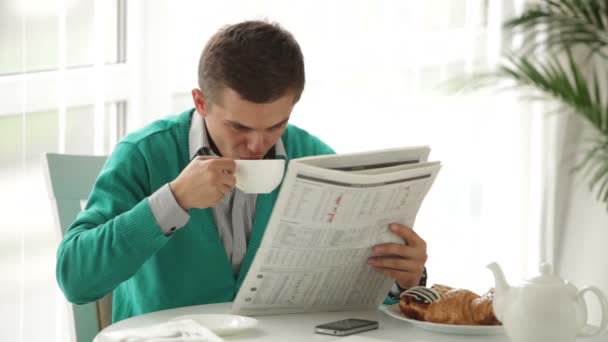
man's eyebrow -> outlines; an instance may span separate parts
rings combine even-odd
[[[288,122],[289,118],[287,118],[278,123],[268,128],[277,128],[282,126]]]
[[[234,126],[239,128],[251,130],[254,130],[254,128],[247,126],[235,121],[227,120],[228,122],[229,123]],[[286,123],[288,122],[289,118],[287,118],[274,125],[267,128],[265,129],[271,129],[280,127]]]

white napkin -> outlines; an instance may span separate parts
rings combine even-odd
[[[225,341],[207,328],[202,326],[191,319],[174,321],[141,327],[108,332],[100,334],[97,338],[97,342],[187,342],[221,342]]]

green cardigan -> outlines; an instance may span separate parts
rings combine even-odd
[[[176,178],[189,162],[189,140],[190,119],[193,110],[160,120],[125,137],[115,148],[97,179],[86,206],[69,228],[59,248],[56,272],[59,285],[70,302],[79,304],[91,302],[114,290],[113,322],[144,313],[178,307],[233,300],[249,268],[259,246],[279,190],[258,196],[253,225],[245,257],[239,274],[235,276],[221,240],[210,208],[189,210],[190,218],[188,224],[168,237],[163,234],[150,209],[147,197],[165,184]],[[304,156],[333,153],[332,149],[317,138],[289,124],[282,137],[288,160]]]

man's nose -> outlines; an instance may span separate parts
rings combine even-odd
[[[254,153],[262,153],[264,150],[264,137],[262,133],[252,133],[250,137],[249,138],[248,145],[248,149]]]

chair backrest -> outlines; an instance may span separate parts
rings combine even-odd
[[[74,155],[51,153],[44,153],[43,158],[47,191],[50,199],[59,241],[63,238],[67,228],[82,209],[82,203],[87,200],[94,183],[106,160],[107,156],[96,156]],[[111,308],[112,298],[111,293],[96,302],[83,305],[70,305],[68,321],[70,326],[70,337],[73,342],[90,342],[100,330],[111,323]]]

